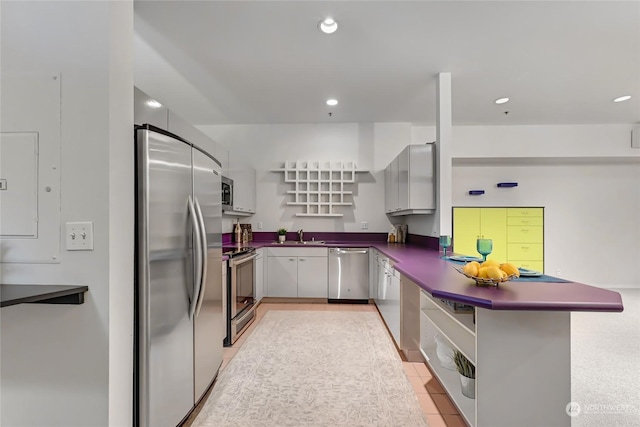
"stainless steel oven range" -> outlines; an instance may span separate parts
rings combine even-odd
[[[255,248],[250,247],[234,248],[225,248],[223,254],[229,257],[228,263],[227,280],[227,317],[226,321],[227,325],[227,333],[224,342],[225,347],[233,344],[255,319],[255,259],[256,257]]]

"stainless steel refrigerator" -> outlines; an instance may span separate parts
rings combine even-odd
[[[135,425],[159,427],[178,425],[191,411],[215,378],[222,362],[224,323],[222,308],[221,190],[220,173],[221,165],[215,158],[187,141],[164,130],[148,125],[136,126],[136,228],[137,239],[136,286]]]

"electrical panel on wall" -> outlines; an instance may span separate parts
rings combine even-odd
[[[351,187],[356,181],[356,172],[365,172],[358,170],[355,162],[351,161],[286,161],[283,167],[274,171],[279,172],[284,172],[284,182],[292,184],[293,189],[286,192],[290,197],[286,205],[303,206],[303,212],[295,215],[302,216],[342,217],[343,213],[338,212],[340,206],[353,206],[353,192]]]

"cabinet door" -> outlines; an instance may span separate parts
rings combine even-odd
[[[391,196],[392,211],[400,211],[399,200],[399,160],[397,156],[391,164],[391,173],[390,171],[391,179]]]
[[[387,295],[385,315],[385,321],[398,346],[400,346],[400,278],[399,273],[395,272],[395,270],[391,270],[391,274],[389,280]]]
[[[298,297],[323,298],[328,298],[328,257],[298,257]]]
[[[511,243],[543,243],[543,226],[539,225],[533,226],[528,226],[525,225],[521,226],[507,226],[508,242]]]
[[[394,190],[393,185],[394,180],[392,178],[392,166],[391,164],[386,167],[384,172],[385,178],[385,211],[388,213],[395,211],[397,204],[397,190]]]
[[[475,208],[457,207],[453,209],[453,249],[455,253],[470,256],[478,256],[476,245],[476,241],[480,233],[480,208]]]
[[[544,249],[542,243],[510,243],[507,245],[508,253],[508,258],[514,260],[520,260],[543,261],[544,257]]]
[[[506,233],[507,215],[506,208],[480,208],[480,235],[493,241],[493,249],[491,254],[487,258],[502,263],[507,260],[507,231]]]
[[[267,292],[266,296],[273,297],[297,297],[297,257],[291,256],[286,257],[268,257],[268,266],[267,264],[268,275]]]
[[[399,210],[403,210],[410,209],[409,186],[409,163],[410,147],[406,147],[397,157],[398,181],[398,206]]]
[[[376,287],[376,293],[374,297],[375,302],[378,307],[382,306],[384,300],[386,296],[386,279],[387,277],[385,273],[385,263],[388,263],[388,259],[381,255],[378,258],[377,266],[376,271],[377,269]]]
[[[256,170],[245,165],[242,169],[234,171],[231,178],[234,180],[234,211],[248,213],[255,213],[256,201]]]
[[[255,282],[256,290],[255,297],[257,303],[263,298],[264,294],[264,258],[262,254],[259,254],[254,264],[255,268]]]
[[[423,145],[412,145],[407,148],[408,155],[407,159],[408,165],[408,209],[436,209],[435,190],[434,146],[434,144],[425,144]]]

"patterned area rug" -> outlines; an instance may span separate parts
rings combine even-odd
[[[377,313],[369,312],[295,311],[269,311],[220,375],[208,399],[192,425],[224,427],[255,426],[427,426],[414,391],[403,370],[401,361]]]

